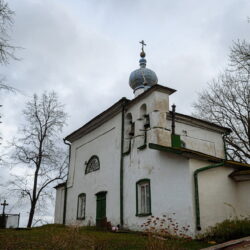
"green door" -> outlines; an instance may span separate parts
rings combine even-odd
[[[96,225],[101,227],[105,227],[106,223],[106,191],[102,192],[100,192],[96,194],[97,201],[96,210]]]

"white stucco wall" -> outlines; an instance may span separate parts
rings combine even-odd
[[[70,171],[70,179],[68,187],[66,224],[91,225],[95,225],[96,215],[96,196],[95,194],[101,191],[107,191],[106,204],[106,210],[107,220],[112,222],[112,224],[120,224],[120,205],[119,207],[120,193],[119,189],[120,181],[120,164],[121,118],[121,114],[118,114],[107,122],[80,139],[72,143]],[[86,210],[85,212],[86,216],[85,220],[76,220],[77,214],[77,200],[80,193],[86,193]],[[94,155],[98,155],[100,162],[100,170],[85,174],[86,162]]]
[[[63,216],[64,202],[65,188],[63,187],[61,187],[56,189],[56,195],[55,210],[54,219],[54,223],[61,224],[63,224]]]
[[[194,225],[192,197],[189,173],[188,160],[170,153],[167,153],[147,148],[141,151],[134,149],[131,154],[125,157],[124,174],[124,223],[130,228],[136,230],[140,230],[142,224],[150,217],[136,217],[136,182],[142,179],[146,178],[150,179],[151,193],[151,207],[152,215],[157,217],[164,218],[163,215],[166,215],[170,217],[181,226],[190,226],[190,233],[192,233]]]
[[[222,133],[216,131],[212,131],[204,128],[202,128],[196,125],[191,125],[183,123],[176,121],[176,134],[178,134],[181,136],[181,140],[186,143],[186,148],[204,153],[210,155],[220,158],[224,158],[224,146],[223,142]],[[171,130],[171,120],[168,120],[167,124],[167,128]]]
[[[166,114],[169,109],[169,97],[166,93],[155,92],[128,109],[126,112],[131,114],[135,123],[135,135],[131,140],[131,151],[128,155],[124,157],[124,226],[134,230],[142,230],[141,225],[151,216],[141,217],[136,216],[136,182],[142,179],[150,179],[151,195],[151,211],[153,216],[161,218],[165,215],[172,218],[174,224],[178,223],[179,227],[186,226],[191,226],[188,233],[192,235],[194,230],[193,203],[191,190],[192,188],[191,181],[189,177],[189,164],[188,159],[169,153],[151,149],[148,147],[142,150],[138,149],[143,140],[139,140],[141,123],[143,118],[140,114],[140,107],[145,103],[147,107],[146,114],[150,115],[150,127],[147,131],[147,143],[151,143],[160,144],[166,146],[171,146],[170,136],[170,132],[166,130],[167,124]]]
[[[227,167],[217,167],[219,168],[210,169],[205,171],[198,174],[199,195],[200,213],[200,218],[202,231],[206,230],[209,227],[214,225],[219,222],[239,215],[239,209],[237,199],[237,194],[236,183],[228,176],[234,169]],[[196,169],[210,165],[214,164],[210,162],[199,161],[201,160],[190,159],[190,177],[193,178],[193,173]]]
[[[245,217],[250,217],[250,197],[249,193],[250,189],[250,181],[244,181],[242,182],[236,182],[237,198],[237,203],[239,207],[238,206],[239,211],[238,213],[240,218]]]
[[[196,234],[195,221],[194,190],[193,172],[197,169],[212,164],[205,161],[190,159],[171,153],[150,149],[147,143],[153,143],[169,147],[171,146],[171,120],[166,120],[166,115],[169,110],[169,95],[158,91],[155,91],[127,108],[125,116],[130,115],[135,126],[135,133],[133,137],[129,136],[131,125],[130,120],[125,122],[124,152],[128,153],[124,158],[124,226],[136,230],[140,230],[142,225],[149,217],[136,217],[136,182],[142,179],[150,179],[151,195],[151,209],[152,215],[161,218],[165,215],[172,218],[174,223],[178,223],[179,227],[190,226],[188,234],[192,235]],[[68,181],[67,209],[66,224],[94,225],[96,218],[96,192],[107,191],[106,204],[106,211],[107,219],[113,225],[120,224],[120,178],[121,134],[121,113],[120,113],[96,129],[71,144],[71,157]],[[199,174],[199,190],[201,221],[201,226],[203,230],[212,225],[225,219],[242,213],[247,214],[250,207],[250,202],[247,196],[248,184],[236,183],[227,176],[234,170],[225,166],[216,169],[212,169]],[[218,157],[224,158],[224,152],[222,136],[220,132],[214,131],[180,122],[176,122],[176,133],[181,135],[181,139],[185,142],[187,148],[195,150]],[[77,220],[77,200],[80,193],[86,193],[86,220]],[[100,162],[100,170],[85,175],[85,163],[94,155],[98,155]],[[55,222],[59,224],[62,219],[63,195],[62,191],[57,190]],[[146,137],[144,128],[145,114],[150,116],[150,128],[146,129]],[[146,148],[137,149],[141,146],[144,146],[146,138]]]

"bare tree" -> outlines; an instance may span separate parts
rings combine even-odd
[[[197,101],[194,105],[195,111],[195,115],[199,117],[230,128],[233,132],[226,137],[227,148],[230,159],[248,163],[250,162],[250,81],[249,83],[250,75],[250,44],[245,41],[238,41],[233,44],[229,58],[230,60],[229,68],[225,70],[225,72],[208,84],[208,88],[200,93]]]
[[[9,59],[11,58],[15,58],[14,53],[15,47],[10,44],[9,40],[9,36],[7,31],[9,30],[13,23],[13,17],[14,13],[9,7],[8,2],[7,4],[4,0],[0,0],[0,63],[3,64],[8,63]]]
[[[13,142],[14,151],[13,158],[17,163],[21,163],[22,171],[24,174],[15,175],[15,177],[11,184],[15,191],[19,192],[24,198],[28,198],[30,205],[29,217],[27,227],[31,227],[36,208],[40,200],[42,200],[50,195],[51,184],[58,180],[62,180],[66,177],[67,155],[63,149],[59,145],[59,134],[65,124],[66,114],[63,109],[63,107],[58,101],[57,95],[53,92],[49,93],[44,93],[39,97],[35,94],[32,100],[28,102],[23,112],[26,122],[21,131],[21,137]]]
[[[16,60],[17,58],[14,53],[16,48],[16,46],[11,45],[10,40],[9,31],[13,25],[13,21],[14,11],[12,11],[9,7],[8,3],[4,0],[0,0],[0,64],[7,64],[11,58]],[[3,90],[15,92],[17,90],[5,83],[5,81],[4,77],[1,77],[0,82],[0,91]]]

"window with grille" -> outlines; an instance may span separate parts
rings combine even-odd
[[[143,216],[150,215],[151,213],[151,199],[150,184],[150,180],[146,179],[145,179],[138,181],[136,185],[136,199],[137,208],[136,215],[139,216]]]
[[[85,217],[86,201],[86,194],[83,193],[78,196],[77,212],[77,219],[84,219]]]
[[[100,169],[100,165],[99,158],[95,155],[91,157],[87,163],[85,171],[85,174],[89,174],[88,173],[96,171]]]

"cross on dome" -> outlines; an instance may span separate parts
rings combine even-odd
[[[130,87],[134,90],[134,92],[138,89],[143,89],[145,90],[156,84],[157,84],[158,80],[156,75],[155,72],[146,67],[146,62],[147,62],[145,58],[146,55],[144,51],[144,46],[146,46],[146,44],[143,39],[142,41],[139,42],[142,46],[140,55],[141,57],[139,61],[140,68],[136,70],[133,71],[130,75],[129,79],[129,83]]]
[[[140,54],[140,55],[143,59],[146,55],[144,51],[144,46],[146,46],[145,42],[143,41],[145,40],[143,40],[138,43],[142,44],[142,50]]]
[[[142,51],[144,51],[144,46],[148,45],[146,44],[145,43],[143,39],[142,41],[138,42],[142,44]]]

